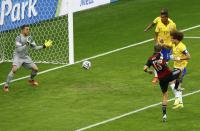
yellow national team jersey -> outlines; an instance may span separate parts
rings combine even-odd
[[[153,23],[158,24],[160,21],[161,23],[161,17],[160,16],[156,18],[153,20]],[[174,22],[169,18],[167,19],[171,22]]]
[[[185,54],[183,53],[187,53],[187,50],[185,45],[181,42],[177,45],[176,45],[171,42],[169,45],[172,47],[172,53],[174,57],[181,57],[179,58],[184,59],[185,58]],[[178,68],[182,70],[187,66],[188,62],[188,60],[183,60],[179,61],[174,61],[174,68]]]
[[[158,33],[158,37],[157,40],[159,45],[161,39],[164,40],[164,43],[169,44],[171,42],[171,38],[170,33],[171,32],[175,30],[176,30],[176,24],[174,22],[170,21],[169,21],[168,25],[164,25],[162,22],[158,22],[156,27],[155,32]]]

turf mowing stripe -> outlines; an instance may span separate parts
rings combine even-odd
[[[75,64],[77,64],[82,62],[86,60],[89,60],[103,56],[113,53],[129,48],[140,45],[146,43],[151,42],[149,41],[153,41],[153,37],[152,39],[150,39],[140,42],[136,43],[120,48],[114,50],[99,54],[100,55],[97,55],[83,59],[75,62],[74,64]],[[73,65],[73,64],[68,64],[64,65],[56,67],[46,70],[39,72],[38,75],[39,75],[52,71],[60,69],[66,67]],[[200,25],[196,25],[196,26],[191,27],[181,30],[183,32],[194,29],[200,27]],[[25,79],[31,77],[29,76],[30,75],[26,76],[12,80],[11,82],[13,82]],[[4,85],[6,83],[1,83],[0,86]]]
[[[114,121],[130,115],[134,114],[147,109],[155,107],[162,104],[161,103],[161,102],[157,103],[141,108],[130,112],[114,117],[109,119],[108,119],[104,121],[93,124],[86,127],[81,128],[76,130],[77,131],[83,131],[91,128],[96,127],[100,125],[101,125]],[[184,97],[199,93],[200,91],[200,90],[195,91],[190,93],[188,93],[182,96]],[[175,99],[173,98],[171,99],[169,99],[168,102],[172,101]]]

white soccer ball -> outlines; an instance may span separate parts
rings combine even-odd
[[[82,67],[85,69],[90,69],[91,65],[91,62],[89,61],[85,61],[82,63]]]

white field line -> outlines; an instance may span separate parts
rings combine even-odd
[[[200,39],[200,37],[194,36],[186,36],[183,38],[190,39]]]
[[[155,106],[161,105],[161,102],[160,102],[153,104],[136,110],[134,110],[132,111],[118,116],[105,120],[104,121],[93,124],[86,127],[81,128],[76,130],[77,131],[83,131],[91,128],[105,124],[111,122],[122,118],[133,114],[137,113],[141,111],[146,110],[150,108],[157,107]],[[200,90],[195,91],[190,93],[188,93],[182,96],[184,97],[199,93],[200,91]],[[173,98],[171,99],[169,99],[168,102],[172,101],[175,99]]]
[[[81,63],[82,62],[86,60],[89,60],[97,58],[103,56],[116,52],[129,48],[140,45],[146,43],[151,42],[149,41],[153,41],[153,37],[152,39],[150,39],[140,42],[136,43],[120,48],[110,51],[103,53],[90,57],[77,61],[74,63],[75,64]],[[68,64],[64,65],[56,67],[46,70],[39,72],[38,75],[39,75],[52,71],[60,69],[66,67],[73,65],[73,64]],[[182,32],[190,30],[197,28],[199,28],[200,26],[200,25],[195,26],[191,27],[181,30]],[[25,76],[23,77],[22,77],[15,79],[10,82],[13,82],[18,81],[24,79],[29,78],[29,76]],[[0,86],[4,85],[6,83],[0,83]]]

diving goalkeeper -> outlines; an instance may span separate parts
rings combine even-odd
[[[3,90],[6,92],[10,91],[9,90],[9,85],[14,76],[14,75],[21,66],[22,66],[27,69],[32,70],[30,77],[28,82],[33,86],[37,86],[38,84],[38,82],[34,80],[35,76],[37,75],[38,69],[37,65],[34,63],[28,53],[30,47],[31,48],[37,50],[44,49],[52,46],[52,41],[50,40],[45,40],[45,43],[41,46],[37,46],[36,44],[30,35],[30,32],[29,25],[23,25],[21,29],[22,29],[21,33],[20,35],[16,37],[15,48],[13,55],[13,61],[12,68],[3,87]]]

